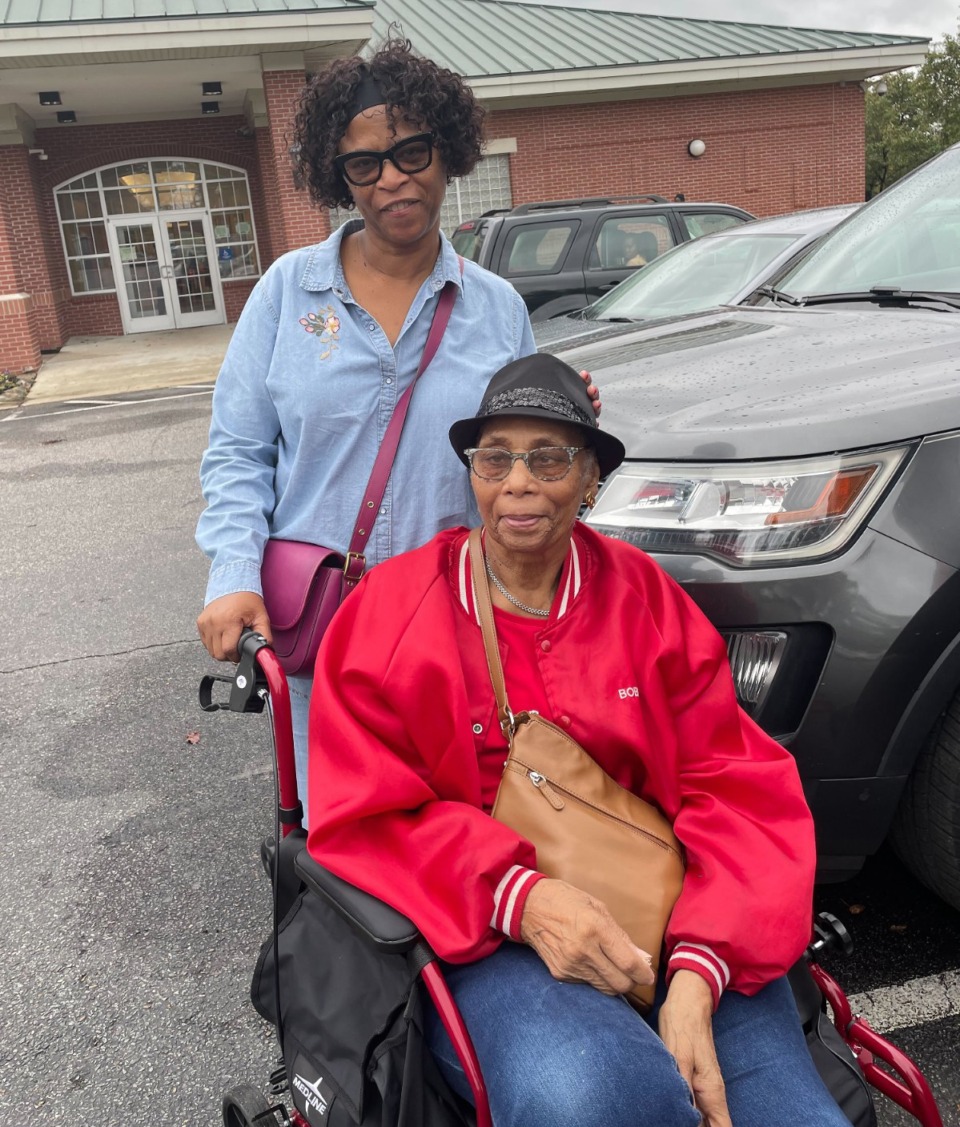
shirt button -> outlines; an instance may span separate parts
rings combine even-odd
[[[479,723],[475,723],[473,726],[473,731],[475,735],[481,735],[483,732],[483,725]]]
[[[369,323],[371,324],[368,324],[368,331],[373,332],[375,331],[375,327],[376,327],[373,323]]]
[[[551,642],[548,640],[543,640],[541,643],[541,650],[544,652],[549,652],[551,649]]]
[[[558,719],[559,725],[564,728],[569,728],[571,721],[569,715],[561,715]]]
[[[387,385],[391,385],[393,382],[392,378],[387,378],[386,377],[385,382]]]
[[[382,507],[378,510],[380,515],[385,515],[387,511],[387,507]]]

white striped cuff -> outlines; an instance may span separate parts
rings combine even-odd
[[[506,872],[494,892],[494,910],[490,926],[511,938],[520,941],[520,924],[524,903],[531,888],[544,875],[519,865],[513,865]]]
[[[707,981],[713,995],[715,1009],[730,980],[730,971],[726,962],[722,959],[709,947],[701,944],[686,942],[680,942],[675,946],[668,963],[668,978],[679,969],[693,970]]]

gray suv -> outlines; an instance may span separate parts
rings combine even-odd
[[[535,323],[583,308],[673,246],[691,239],[748,221],[754,217],[743,209],[725,204],[669,201],[658,195],[547,201],[520,205],[508,211],[494,211],[460,224],[451,237],[458,253],[507,278],[521,294]]]
[[[806,258],[762,290],[753,304],[634,328],[622,325],[561,353],[574,367],[590,369],[603,392],[603,422],[626,442],[628,460],[605,483],[588,523],[650,552],[683,585],[725,636],[741,703],[750,715],[794,752],[817,823],[822,879],[848,876],[888,837],[920,880],[960,909],[960,145],[895,184],[830,232]]]

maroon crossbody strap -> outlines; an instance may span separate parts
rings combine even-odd
[[[379,450],[364,494],[349,546],[344,572],[346,586],[351,589],[364,574],[366,563],[364,551],[382,500],[400,442],[403,426],[417,381],[432,360],[439,346],[450,318],[457,294],[457,284],[449,280],[441,292],[418,369],[413,380],[396,405]],[[458,257],[462,277],[464,265],[462,257]]]

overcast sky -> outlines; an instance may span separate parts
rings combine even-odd
[[[956,35],[960,18],[960,2],[955,0],[871,0],[809,0],[801,5],[794,0],[536,0],[536,2],[588,9],[619,10],[684,17],[771,24],[812,28],[833,28],[853,31],[915,35],[936,39],[947,33]]]

